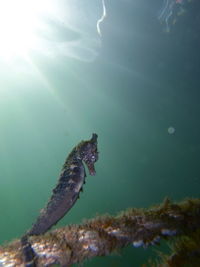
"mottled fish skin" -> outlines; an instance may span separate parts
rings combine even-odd
[[[59,181],[53,192],[52,196],[47,205],[40,213],[39,217],[38,217],[36,222],[28,232],[29,235],[38,235],[43,234],[59,221],[69,210],[74,204],[79,196],[79,194],[85,180],[85,170],[83,164],[81,160],[72,160],[67,168],[62,171]]]
[[[29,241],[28,240],[28,235],[24,235],[21,239],[21,243],[23,251],[25,266],[26,267],[35,267],[37,266],[36,261],[36,256],[34,251]]]
[[[91,139],[88,141],[83,141],[76,147],[72,151],[67,158],[60,175],[59,180],[57,186],[53,189],[53,193],[47,205],[41,212],[35,223],[32,227],[28,232],[28,235],[38,235],[43,234],[59,221],[70,209],[75,203],[78,198],[86,177],[85,170],[83,162],[85,162],[88,167],[89,171],[91,175],[95,175],[94,163],[98,160],[97,141],[97,135],[93,134]]]
[[[72,207],[75,203],[79,196],[79,194],[85,181],[86,174],[83,162],[87,165],[90,175],[95,175],[95,171],[94,164],[98,159],[97,140],[97,134],[93,134],[91,139],[87,141],[83,141],[76,146],[71,152],[67,158],[62,169],[58,182],[56,186],[53,190],[53,193],[45,208],[41,210],[40,214],[30,230],[22,237],[22,243],[25,261],[27,262],[26,267],[31,266],[26,259],[29,259],[29,262],[31,262],[31,258],[30,254],[33,252],[30,244],[28,241],[28,236],[44,234],[48,230],[60,220]]]

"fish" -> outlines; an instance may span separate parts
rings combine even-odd
[[[71,152],[68,156],[64,164],[59,177],[56,187],[53,189],[52,194],[44,209],[40,210],[40,214],[37,218],[36,221],[32,226],[21,239],[21,242],[23,249],[24,258],[26,263],[26,267],[31,267],[36,266],[34,262],[35,254],[28,239],[29,236],[38,235],[44,234],[62,218],[66,215],[66,214],[74,205],[79,197],[79,195],[85,182],[86,172],[84,164],[87,166],[90,175],[94,176],[96,173],[94,164],[98,159],[98,154],[97,141],[98,135],[93,132],[91,139],[86,141],[81,141],[78,145],[73,148]]]

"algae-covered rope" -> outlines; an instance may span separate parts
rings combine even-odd
[[[29,241],[37,256],[37,267],[50,266],[57,263],[63,266],[69,266],[75,263],[81,262],[89,258],[106,255],[122,247],[132,244],[136,247],[141,246],[145,247],[158,244],[160,239],[167,239],[173,236],[189,235],[199,228],[200,222],[200,199],[189,199],[179,203],[172,203],[167,199],[159,206],[146,209],[130,209],[115,216],[101,216],[86,222],[80,225],[73,225],[51,231],[43,235],[29,237]],[[0,248],[0,266],[25,266],[23,250],[20,240],[16,240],[8,245]]]

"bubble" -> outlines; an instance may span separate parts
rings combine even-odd
[[[170,134],[174,134],[175,132],[175,128],[171,126],[168,128],[168,133]]]

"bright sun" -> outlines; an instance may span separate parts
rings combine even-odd
[[[18,67],[19,62],[32,64],[34,60],[34,55],[43,54],[52,56],[57,55],[61,55],[83,61],[89,62],[94,60],[98,54],[98,51],[101,45],[101,24],[106,16],[106,9],[104,0],[99,1],[99,5],[93,4],[97,2],[90,0],[85,1],[79,0],[0,0],[0,67],[2,61]],[[102,9],[103,11],[101,16]]]
[[[42,15],[48,7],[47,0],[0,0],[0,57],[6,60],[15,57],[15,56],[26,57],[29,51],[34,48],[37,42],[37,30],[40,26],[40,19]]]

